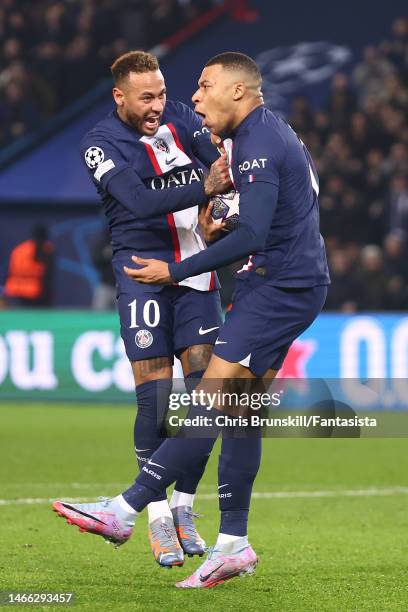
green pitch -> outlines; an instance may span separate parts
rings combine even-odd
[[[0,590],[32,592],[76,592],[76,610],[200,610],[353,611],[407,610],[408,446],[406,439],[325,440],[321,439],[291,439],[265,440],[262,469],[256,482],[250,525],[250,539],[261,560],[254,577],[237,579],[211,590],[179,592],[173,585],[196,568],[200,560],[188,559],[183,567],[165,571],[154,563],[148,546],[146,516],[141,515],[131,541],[116,551],[99,537],[81,533],[52,512],[47,500],[61,497],[90,498],[118,493],[133,480],[135,469],[132,435],[133,408],[118,406],[16,405],[0,404],[1,433],[0,456],[0,520],[1,527]],[[196,510],[203,514],[198,524],[201,533],[210,544],[214,542],[218,525],[216,493],[216,456],[215,452],[197,497]]]

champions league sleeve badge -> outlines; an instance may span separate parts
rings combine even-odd
[[[85,161],[87,165],[90,169],[95,169],[100,164],[104,161],[104,152],[100,147],[96,146],[90,146],[86,151],[84,157],[85,157]]]

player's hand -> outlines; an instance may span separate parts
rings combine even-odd
[[[148,284],[172,284],[174,281],[169,272],[169,267],[168,263],[154,259],[144,259],[136,256],[132,256],[132,261],[142,267],[137,269],[124,266],[123,268],[128,277],[138,282]]]
[[[231,179],[229,171],[229,166],[226,153],[222,153],[219,159],[214,162],[210,168],[210,172],[204,183],[205,191],[208,196],[211,196],[223,193],[231,189],[232,185]]]
[[[215,134],[211,134],[210,138],[213,145],[217,147],[220,153],[225,153],[225,149],[223,145],[223,142],[221,137]]]
[[[213,242],[219,238],[223,230],[225,231],[226,224],[223,220],[221,223],[215,223],[215,222],[212,216],[213,203],[209,202],[208,206],[200,208],[198,217],[200,230],[202,236],[206,242]]]

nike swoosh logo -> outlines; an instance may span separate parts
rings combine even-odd
[[[152,450],[150,449],[137,449],[135,446],[135,452],[146,452]]]
[[[166,468],[163,466],[159,464],[157,464],[151,461],[149,461],[147,465],[150,465],[159,467],[165,470]]]
[[[228,342],[224,341],[220,341],[217,339],[215,343],[216,345],[219,344],[225,344]]]
[[[199,335],[203,335],[208,333],[217,329],[219,329],[219,326],[215,326],[207,329],[202,329],[202,327],[200,327],[199,331]]]
[[[203,576],[200,574],[199,578],[201,582],[205,582],[206,581],[218,570],[224,565],[224,562],[222,563],[208,574],[204,576]]]
[[[228,486],[229,483],[225,484],[218,486],[218,489],[220,489],[226,486]]]
[[[63,504],[64,507],[73,511],[87,518],[89,518],[104,525],[106,525],[106,523],[100,519],[95,516],[94,516],[67,504]]]
[[[167,159],[165,160],[167,165],[169,165],[173,163],[176,159],[178,157],[174,157],[169,160]]]

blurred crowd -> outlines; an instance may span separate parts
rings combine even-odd
[[[56,112],[92,88],[98,81],[108,75],[108,68],[116,57],[130,48],[150,48],[217,3],[211,0],[0,0],[0,147],[35,128]]]
[[[349,312],[361,310],[402,310],[408,308],[408,267],[407,262],[408,240],[408,18],[399,18],[394,21],[391,39],[364,49],[362,60],[357,64],[351,75],[335,74],[325,106],[317,112],[312,112],[306,99],[300,96],[294,99],[289,122],[308,147],[316,164],[320,180],[321,231],[325,239],[331,272],[332,283],[325,308]]]

